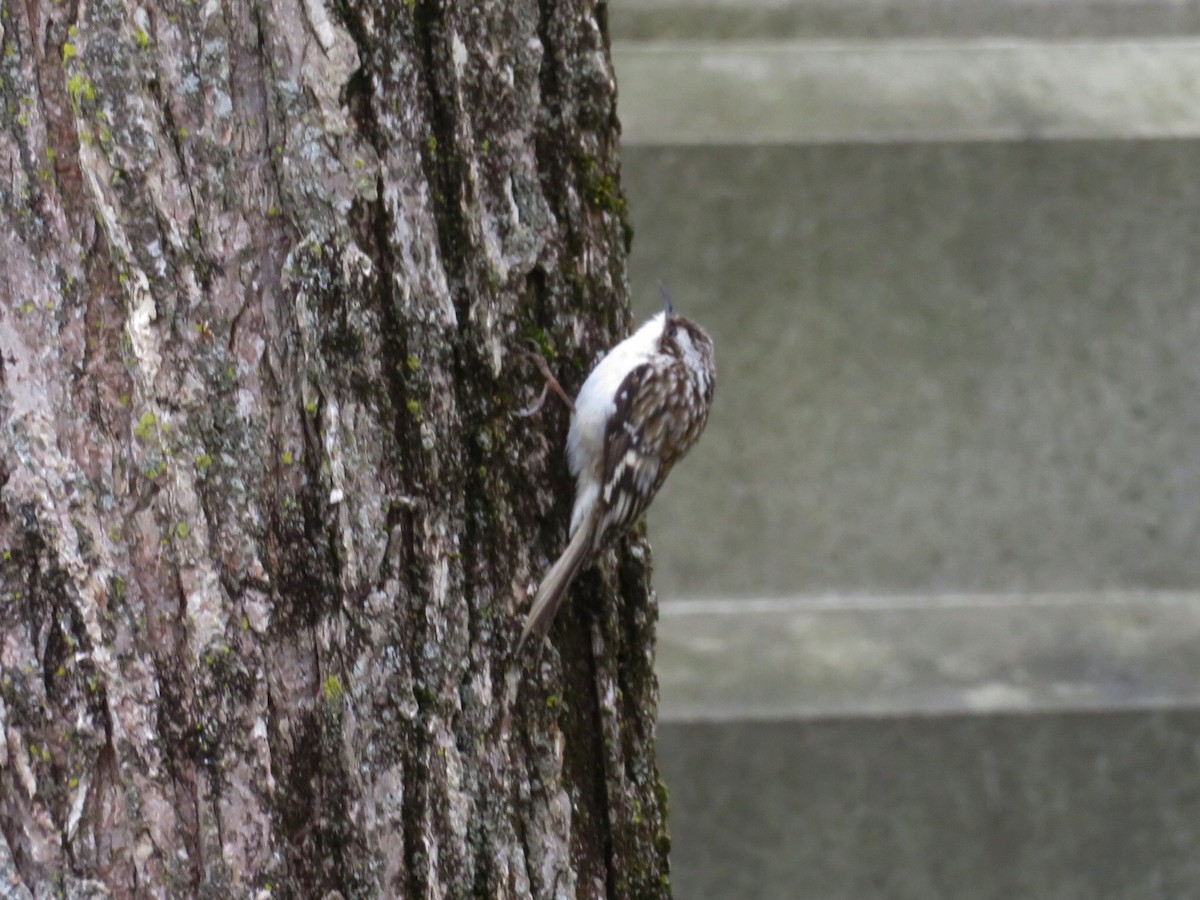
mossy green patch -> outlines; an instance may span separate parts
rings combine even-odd
[[[140,440],[148,440],[154,432],[157,421],[155,414],[151,412],[146,412],[141,417],[138,424],[134,430],[135,436]]]
[[[537,346],[539,351],[546,360],[551,361],[557,359],[557,353],[550,343],[545,330],[536,326],[530,326],[525,331],[526,337],[534,342]]]
[[[326,701],[332,703],[336,703],[340,701],[344,692],[344,688],[341,680],[335,675],[330,675],[325,680],[323,684],[323,691]]]
[[[627,200],[621,192],[618,182],[614,177],[603,172],[595,161],[584,156],[580,163],[585,182],[586,195],[594,207],[618,215],[624,215],[627,208]]]

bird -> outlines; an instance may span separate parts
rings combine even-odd
[[[607,353],[593,368],[576,396],[566,444],[568,465],[576,483],[567,547],[541,580],[518,644],[518,654],[532,636],[545,637],[574,579],[608,542],[632,526],[650,504],[674,465],[692,448],[705,428],[713,400],[716,372],[712,338],[698,323],[676,313],[664,290],[665,307]]]

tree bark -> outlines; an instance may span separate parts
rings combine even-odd
[[[586,0],[496,2],[313,0],[186,0],[138,6],[133,0],[5,0],[0,17],[0,486],[0,895],[16,896],[668,897],[665,801],[654,762],[656,698],[648,547],[635,535],[584,575],[541,653],[514,658],[522,618],[538,579],[564,545],[572,491],[562,450],[569,415],[552,397],[539,414],[516,416],[543,388],[529,354],[542,351],[569,391],[628,326],[624,260],[630,235],[619,185],[615,96],[603,3]]]

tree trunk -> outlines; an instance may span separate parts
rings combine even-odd
[[[522,618],[539,578],[565,543],[572,489],[562,451],[569,414],[552,397],[538,414],[518,417],[543,388],[530,353],[543,352],[569,391],[628,325],[624,264],[629,234],[618,184],[616,100],[603,5],[592,0],[363,2],[195,0],[137,5],[130,0],[5,0],[0,17],[0,426],[0,894],[11,896],[667,897],[665,803],[653,759],[656,695],[647,547],[635,536],[583,576],[544,649],[514,657]]]

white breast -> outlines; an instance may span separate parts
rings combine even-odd
[[[599,496],[605,434],[609,420],[616,407],[616,394],[628,374],[649,359],[656,350],[665,324],[665,313],[658,313],[604,356],[588,376],[575,399],[575,414],[571,423],[567,441],[568,462],[571,472],[576,478],[576,495],[570,530],[572,534],[587,517]]]

